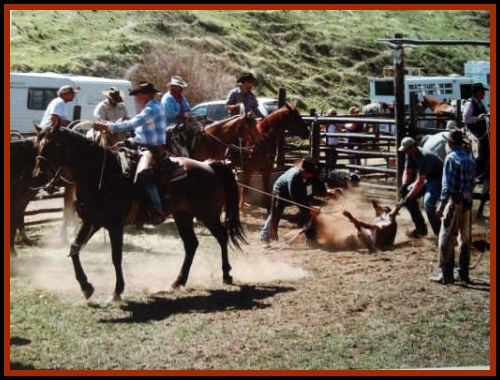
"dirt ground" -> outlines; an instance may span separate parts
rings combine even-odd
[[[408,239],[403,232],[413,227],[407,211],[403,209],[397,219],[399,228],[393,250],[370,253],[367,249],[356,243],[356,231],[341,213],[345,208],[360,219],[371,221],[374,216],[368,195],[356,187],[338,198],[317,198],[322,211],[318,219],[324,230],[317,244],[309,244],[289,217],[298,210],[294,207],[288,208],[279,228],[280,242],[264,249],[259,238],[266,210],[253,206],[241,214],[248,241],[242,252],[231,250],[229,257],[236,286],[254,288],[250,304],[235,311],[243,321],[235,322],[235,316],[230,307],[217,315],[221,322],[229,323],[226,331],[232,344],[232,350],[220,348],[220,336],[204,337],[205,347],[179,347],[198,358],[195,362],[173,361],[169,364],[147,363],[147,368],[227,368],[227,363],[236,368],[310,368],[311,364],[289,362],[272,356],[252,364],[241,355],[262,343],[263,333],[281,337],[285,357],[294,351],[293,347],[285,348],[291,334],[304,350],[326,350],[316,345],[333,331],[352,337],[362,326],[379,333],[420,320],[425,313],[432,314],[437,302],[452,303],[466,296],[470,307],[489,309],[490,251],[472,250],[471,275],[479,284],[465,288],[457,284],[444,287],[429,281],[428,277],[438,270],[437,238],[431,234],[422,239]],[[125,300],[133,300],[138,297],[163,295],[178,300],[186,295],[203,295],[223,288],[218,247],[205,227],[196,225],[200,243],[185,290],[176,294],[166,293],[177,275],[183,258],[183,248],[172,220],[168,220],[158,228],[127,229],[124,248]],[[73,274],[71,262],[67,257],[69,246],[60,244],[58,233],[59,223],[54,223],[43,227],[32,227],[27,231],[35,241],[35,246],[19,246],[19,257],[11,259],[11,286],[13,277],[28,278],[32,288],[55,293],[64,302],[79,302],[83,298]],[[84,269],[96,290],[92,298],[94,303],[102,305],[111,293],[114,285],[114,272],[111,264],[109,240],[104,232],[98,232],[81,254]],[[455,366],[490,363],[486,356],[486,362],[467,363],[462,360],[428,359],[409,359],[399,362],[379,363],[380,367]],[[489,207],[483,220],[474,220],[473,232],[474,240],[489,240]],[[130,301],[127,311],[148,321],[159,319],[145,311],[133,310]],[[257,332],[270,321],[265,332],[246,333],[246,342],[240,342],[242,330],[252,324]],[[356,363],[363,347],[353,346],[350,359]],[[254,342],[249,334],[259,335],[259,342]],[[347,364],[340,362],[328,368],[342,367]],[[488,343],[482,349],[484,353],[489,353]],[[163,348],[173,355],[175,348]],[[359,363],[360,367],[377,365]],[[134,368],[134,363],[127,362],[127,366]],[[219,348],[225,352],[218,356]],[[215,352],[207,352],[210,346]]]

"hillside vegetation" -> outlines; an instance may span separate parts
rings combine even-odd
[[[351,105],[364,103],[369,94],[369,77],[381,75],[383,66],[392,65],[392,51],[376,40],[393,37],[395,33],[402,33],[405,38],[424,40],[490,40],[490,15],[488,11],[283,11],[13,11],[12,16],[10,54],[10,71],[48,71],[110,77],[125,77],[132,80],[147,79],[154,81],[162,88],[171,75],[181,74],[190,84],[187,95],[193,105],[200,101],[224,97],[235,84],[235,79],[241,72],[252,71],[259,80],[256,95],[276,97],[279,87],[287,89],[289,97],[295,96],[304,102],[304,108],[316,108],[324,111],[332,105],[343,111]],[[468,60],[489,60],[490,48],[479,46],[451,46],[429,45],[404,49],[406,67],[421,67],[427,75],[463,74],[463,63]]]

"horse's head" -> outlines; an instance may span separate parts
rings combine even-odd
[[[35,150],[36,158],[35,166],[33,172],[33,177],[38,177],[42,176],[46,178],[54,178],[60,169],[69,162],[68,156],[70,147],[64,143],[64,134],[70,131],[56,127],[50,127],[41,130],[36,137],[34,146]]]
[[[302,138],[308,138],[310,135],[310,130],[304,122],[297,108],[288,104],[273,112],[259,122],[257,127],[263,136],[269,136],[273,134],[278,130],[284,131],[288,131],[291,135],[298,136]]]

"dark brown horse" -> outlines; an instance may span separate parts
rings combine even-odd
[[[44,187],[47,182],[45,178],[33,178],[32,174],[35,164],[35,157],[34,138],[21,138],[23,139],[10,141],[10,253],[16,256],[15,243],[15,237],[18,230],[22,240],[25,244],[32,244],[26,233],[24,217],[27,206],[33,200],[43,187],[49,193],[55,192],[60,186],[65,186],[65,192],[68,188],[73,189],[73,185],[68,180],[64,181],[64,174],[60,173],[57,180]],[[67,225],[74,213],[73,203],[65,202],[65,207],[63,213],[63,224],[61,232],[61,239],[67,240]]]
[[[52,175],[56,168],[65,165],[69,166],[76,182],[77,196],[77,211],[83,222],[74,241],[71,245],[70,252],[77,280],[86,299],[93,294],[94,288],[88,281],[79,258],[80,251],[94,234],[102,227],[109,231],[113,264],[115,268],[116,282],[113,297],[118,300],[125,287],[122,269],[122,257],[124,220],[132,201],[133,181],[133,171],[123,167],[122,153],[99,146],[80,134],[67,129],[54,129],[48,128],[38,134],[36,144],[38,155],[34,173],[48,172]],[[191,266],[198,244],[193,225],[193,218],[205,224],[220,245],[222,257],[223,283],[232,284],[231,269],[228,259],[228,244],[229,238],[236,248],[240,248],[239,242],[246,242],[239,216],[237,183],[230,168],[220,162],[205,163],[182,157],[175,159],[184,166],[187,173],[185,177],[167,185],[158,183],[159,191],[165,196],[165,187],[168,187],[169,200],[164,202],[163,211],[172,214],[185,248],[185,257],[180,273],[172,286],[176,288],[186,284]],[[225,220],[223,225],[220,220],[223,207],[225,211]]]
[[[304,139],[310,137],[310,132],[296,108],[287,104],[273,112],[261,120],[257,123],[257,129],[260,133],[262,137],[262,141],[257,144],[251,153],[244,153],[242,159],[241,165],[242,173],[241,181],[244,186],[241,186],[239,208],[243,209],[252,173],[260,173],[262,178],[262,187],[266,192],[270,193],[270,178],[273,171],[275,158],[279,142],[286,130],[291,135],[298,136]]]

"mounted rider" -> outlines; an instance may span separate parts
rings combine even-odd
[[[164,109],[155,97],[159,92],[151,82],[141,82],[138,86],[129,90],[129,94],[136,97],[136,103],[143,107],[142,111],[134,117],[128,120],[104,123],[96,122],[93,127],[99,131],[134,131],[134,137],[130,137],[127,141],[137,147],[143,148],[140,159],[138,163],[134,181],[135,186],[132,204],[124,224],[133,224],[144,192],[148,195],[151,205],[149,212],[153,224],[160,224],[165,220],[166,216],[162,210],[162,204],[159,192],[153,177],[153,166],[166,160],[173,166],[177,164],[169,160],[164,151],[166,140],[166,121]]]

